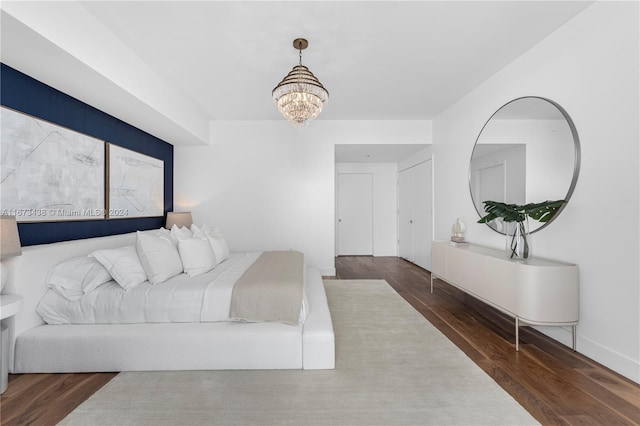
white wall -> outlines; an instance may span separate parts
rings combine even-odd
[[[527,95],[542,96],[558,102],[574,120],[581,141],[582,163],[576,189],[567,207],[550,226],[532,236],[534,255],[578,263],[580,270],[580,322],[578,326],[578,351],[640,383],[639,202],[639,45],[638,2],[597,2],[455,104],[434,121],[435,189],[435,239],[448,239],[451,223],[459,216],[467,223],[466,238],[471,242],[502,248],[504,237],[477,223],[478,217],[469,195],[467,178],[468,162],[477,136],[486,120],[507,101]],[[570,342],[569,331],[550,327],[544,331],[566,344]]]
[[[336,173],[368,173],[373,175],[373,256],[397,256],[397,163],[336,163]]]
[[[219,227],[228,241],[232,250],[241,251],[276,249],[296,249],[304,252],[309,264],[320,268],[324,275],[335,275],[334,261],[335,163],[334,144],[431,144],[431,121],[316,121],[306,128],[298,129],[283,121],[220,121],[212,123],[211,130],[212,138],[210,146],[175,146],[174,151],[174,207],[176,211],[191,210],[195,222]]]

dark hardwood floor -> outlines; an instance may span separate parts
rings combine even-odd
[[[336,261],[337,279],[384,279],[418,311],[464,352],[541,423],[547,425],[640,425],[640,386],[529,327],[520,327],[520,352],[515,351],[515,339],[514,320],[440,280],[434,281],[434,293],[430,294],[430,273],[404,260],[393,257],[337,257]]]
[[[541,423],[547,425],[640,425],[640,386],[528,327],[521,328],[520,352],[515,352],[513,320],[466,295],[444,282],[437,280],[433,294],[429,292],[430,273],[406,261],[393,257],[337,257],[336,261],[337,279],[384,279],[419,312],[433,324],[522,405]],[[96,373],[92,374],[36,374],[10,375],[8,388],[1,398],[1,425],[54,425],[112,378],[116,373]]]
[[[118,373],[92,373],[66,374],[31,374],[9,375],[9,386],[1,398],[0,415],[2,425],[55,425],[110,380]]]

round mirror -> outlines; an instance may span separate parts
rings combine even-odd
[[[471,158],[469,172],[469,181],[471,194],[474,205],[480,217],[486,216],[483,201],[496,201],[517,205],[563,199],[568,201],[573,191],[578,177],[580,158],[579,140],[574,124],[564,109],[554,102],[540,97],[523,97],[507,103],[491,116],[482,129],[476,141]],[[530,233],[546,227],[560,212],[561,208],[552,219],[544,224],[533,220],[529,222]],[[499,224],[491,222],[487,224],[497,232],[504,233]]]

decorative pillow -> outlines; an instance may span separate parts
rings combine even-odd
[[[200,229],[196,225],[192,225],[191,229],[195,235],[205,235],[210,244],[215,255],[216,261],[216,265],[220,263],[229,258],[230,253],[226,241],[223,237],[218,228],[214,228],[212,232],[205,223]]]
[[[180,240],[178,246],[179,253],[184,267],[184,271],[191,277],[193,277],[208,272],[216,266],[217,262],[213,251],[206,237],[202,238],[196,238],[198,237]]]
[[[230,254],[228,246],[224,238],[219,237],[215,236],[207,235],[207,238],[212,248],[215,255],[216,261],[216,265],[220,263],[229,258]]]
[[[77,300],[102,284],[112,280],[110,273],[106,270],[104,266],[93,257],[86,257],[75,257],[64,261],[51,268],[47,276],[46,283],[47,287],[53,289],[68,300],[73,301]]]
[[[198,228],[195,224],[194,226],[193,224],[191,228],[192,232],[199,231],[203,232],[206,234],[211,234],[212,232],[210,228],[205,224],[204,224],[200,227],[202,228]],[[217,229],[219,228],[214,228]]]
[[[192,237],[192,232],[189,228],[185,227],[180,228],[176,225],[174,224],[171,229],[170,233],[176,243],[177,244],[181,239],[190,238]]]
[[[88,256],[95,258],[105,267],[116,282],[125,289],[130,289],[146,281],[147,277],[134,246],[126,246],[118,248],[95,251]]]
[[[153,284],[158,284],[163,282],[170,278],[183,272],[183,266],[177,249],[170,237],[160,236],[155,235],[138,231],[137,236],[136,250],[141,263],[150,283]]]
[[[139,232],[146,235],[150,235],[165,238],[171,242],[177,247],[177,240],[173,238],[170,230],[163,227],[162,227],[158,229],[147,230],[143,231],[137,231]]]

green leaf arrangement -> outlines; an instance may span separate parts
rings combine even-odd
[[[540,222],[547,222],[553,218],[560,209],[567,201],[563,199],[561,200],[549,201],[549,200],[539,203],[531,203],[524,205],[509,204],[493,201],[484,201],[486,215],[479,220],[478,223],[487,223],[498,218],[502,218],[504,222],[522,222],[528,217]]]
[[[478,223],[487,223],[493,220],[500,218],[505,222],[516,222],[518,229],[523,237],[523,258],[528,258],[529,254],[529,245],[527,240],[524,222],[528,217],[540,222],[549,222],[567,201],[563,199],[552,201],[548,200],[540,203],[531,203],[524,205],[508,204],[500,202],[490,201],[484,201],[486,215],[479,220]],[[510,258],[517,257],[517,236],[514,234],[510,245],[511,251]]]

